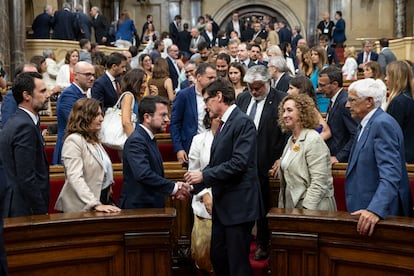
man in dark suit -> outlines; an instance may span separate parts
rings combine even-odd
[[[270,82],[271,77],[268,69],[262,65],[250,67],[247,71],[244,80],[247,84],[249,91],[246,91],[239,95],[236,102],[237,106],[244,112],[254,121],[257,131],[257,166],[263,203],[265,211],[264,216],[257,221],[257,248],[254,257],[257,261],[268,258],[268,247],[270,239],[268,224],[265,214],[270,210],[270,193],[268,173],[274,162],[280,158],[286,141],[286,138],[276,122],[278,121],[278,105],[287,94],[281,91],[276,90],[270,87]]]
[[[240,63],[244,66],[246,70],[251,67],[257,64],[251,61],[250,56],[249,49],[246,43],[244,42],[243,42],[238,45],[238,58]]]
[[[185,57],[190,58],[191,55],[190,50],[190,45],[192,37],[189,30],[188,31],[189,27],[188,23],[184,23],[183,26],[183,30],[178,33],[178,39],[177,45],[180,51]]]
[[[280,29],[278,33],[279,37],[279,39],[280,43],[284,42],[291,43],[292,37],[292,32],[287,28],[286,23],[287,22],[282,21],[280,22],[279,23]]]
[[[0,136],[0,157],[6,173],[7,182],[11,189],[11,193],[10,200],[6,203],[9,208],[9,217],[26,216],[45,214],[48,212],[49,204],[49,166],[44,149],[44,141],[40,130],[39,111],[47,109],[50,94],[40,74],[36,72],[21,73],[14,81],[14,84],[12,89],[15,99],[19,106],[16,112],[4,126]]]
[[[342,12],[340,11],[336,11],[335,15],[335,19],[337,20],[334,28],[333,29],[333,42],[335,46],[335,48],[342,48],[344,47],[344,43],[347,39],[346,36],[346,25],[345,21],[342,17]]]
[[[114,52],[109,55],[107,59],[107,69],[104,74],[95,81],[91,90],[92,97],[98,100],[102,103],[103,109],[105,110],[109,107],[113,107],[116,103],[121,92],[120,89],[118,77],[125,73],[126,71],[127,58],[120,53]]]
[[[83,39],[87,39],[90,40],[91,38],[91,31],[92,23],[89,17],[83,11],[83,6],[79,3],[76,7],[76,11],[75,16],[78,25],[77,40]]]
[[[195,73],[196,77],[196,81],[195,85],[178,92],[172,105],[170,131],[175,154],[176,153],[178,161],[183,164],[188,162],[188,154],[191,144],[193,136],[197,134],[205,131],[203,120],[205,115],[205,111],[201,91],[216,78],[216,69],[207,63],[200,64]]]
[[[90,14],[92,18],[92,26],[94,27],[95,35],[95,42],[101,45],[105,45],[109,42],[108,39],[108,32],[109,26],[104,16],[100,14],[100,10],[97,6],[93,6],[90,11]]]
[[[249,44],[247,47],[249,53],[250,61],[256,65],[262,65],[267,66],[268,62],[266,61],[261,61],[262,52],[261,47],[259,44]]]
[[[372,52],[373,47],[373,43],[371,41],[367,40],[365,40],[362,45],[363,49],[362,50],[357,56],[357,61],[358,67],[361,71],[363,68],[363,64],[369,61],[377,61],[378,59],[378,54],[374,52]]]
[[[150,14],[148,14],[146,18],[147,19],[145,23],[143,24],[142,31],[140,39],[140,41],[143,41],[144,37],[144,35],[147,29],[149,24],[153,24],[153,16]]]
[[[251,119],[235,105],[235,93],[232,84],[227,80],[219,78],[204,89],[203,94],[208,114],[212,118],[221,118],[222,122],[217,131],[212,144],[210,162],[201,172],[197,171],[187,172],[184,177],[187,183],[192,184],[195,192],[206,187],[211,187],[213,196],[212,223],[211,250],[210,254],[215,274],[219,276],[223,275],[235,276],[252,275],[249,257],[251,238],[251,231],[255,220],[262,216],[263,212],[257,168],[257,137],[255,125]]]
[[[292,78],[292,77],[289,72],[290,72],[285,59],[283,57],[279,56],[275,56],[275,57],[270,58],[268,65],[269,71],[271,75],[271,86],[277,90],[287,93],[287,92],[289,88],[289,83]]]
[[[176,15],[174,18],[174,19],[169,25],[169,35],[175,45],[176,44],[178,43],[178,34],[180,30],[181,18],[181,16],[180,15]]]
[[[331,153],[331,160],[332,164],[339,162],[347,163],[347,162],[356,131],[357,123],[351,116],[350,112],[345,106],[349,94],[342,88],[343,80],[341,69],[333,65],[332,65],[323,69],[319,72],[318,85],[318,90],[323,93],[325,98],[330,98],[330,102],[326,118],[327,123],[330,128],[332,136],[326,141]]]
[[[71,5],[65,1],[62,5],[62,10],[55,11],[52,21],[53,35],[53,39],[71,40],[75,40],[75,35],[77,31],[78,27],[75,16],[71,11]]]
[[[214,45],[216,38],[216,34],[213,33],[213,26],[210,22],[206,24],[205,28],[201,33],[205,40],[208,44],[211,49]]]
[[[239,15],[237,11],[234,11],[232,14],[232,20],[228,23],[226,27],[226,31],[227,37],[231,37],[230,35],[232,31],[236,31],[238,35],[239,39],[241,37],[241,33],[243,29],[243,27],[240,20],[239,19]]]
[[[167,49],[167,57],[165,58],[168,64],[169,68],[170,77],[172,81],[174,91],[178,86],[178,79],[180,74],[180,70],[178,67],[177,61],[179,54],[179,50],[177,46],[178,45],[172,44]]]
[[[139,113],[140,125],[127,140],[124,147],[123,156],[123,176],[124,182],[122,192],[120,198],[120,207],[124,209],[147,208],[164,208],[165,204],[164,195],[170,195],[182,199],[189,197],[189,186],[182,182],[173,182],[164,178],[164,171],[162,157],[159,151],[154,134],[165,132],[169,120],[168,115],[168,101],[161,97],[157,96],[146,96],[140,103]]]
[[[53,9],[51,5],[46,5],[43,13],[39,14],[34,20],[32,24],[33,36],[33,38],[38,39],[49,39],[50,37],[50,30],[52,26],[52,21]]]
[[[328,60],[328,64],[334,64],[338,66],[339,64],[339,60],[334,49],[333,48],[329,46],[328,41],[329,39],[327,35],[321,35],[320,38],[319,42],[320,46],[324,48],[326,51]]]
[[[400,126],[394,118],[381,109],[382,100],[386,94],[385,86],[381,85],[372,79],[364,79],[352,83],[349,89],[349,97],[346,105],[354,119],[359,121],[358,133],[355,137],[347,167],[345,188],[347,209],[353,216],[359,216],[357,231],[362,235],[372,235],[376,224],[380,219],[386,219],[388,215],[403,216],[413,216],[411,191],[406,166],[403,135]]]
[[[63,92],[58,99],[56,108],[58,128],[57,131],[57,139],[53,155],[53,165],[62,164],[61,155],[64,139],[66,127],[69,115],[73,105],[79,99],[87,97],[87,91],[92,87],[95,80],[94,76],[95,70],[93,66],[89,63],[85,61],[80,61],[75,65],[74,72],[74,80],[72,84],[67,88]]]

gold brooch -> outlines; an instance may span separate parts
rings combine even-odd
[[[293,146],[293,151],[296,152],[298,152],[300,150],[300,146],[296,144]]]

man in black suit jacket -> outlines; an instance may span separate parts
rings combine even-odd
[[[14,97],[19,107],[16,112],[8,121],[4,126],[0,136],[0,154],[6,175],[7,182],[11,189],[11,196],[9,202],[5,202],[9,207],[9,217],[26,216],[45,214],[48,212],[49,204],[49,166],[44,149],[44,142],[39,125],[40,125],[38,111],[47,110],[50,94],[40,74],[36,72],[22,73],[16,78],[12,89]]]
[[[238,58],[240,62],[245,68],[246,70],[251,67],[257,64],[251,61],[249,53],[250,47],[251,46],[247,47],[249,46],[244,42],[243,42],[238,45]]]
[[[183,26],[183,30],[178,33],[178,39],[177,45],[180,51],[185,57],[190,58],[191,54],[190,51],[190,44],[192,37],[189,31],[188,30],[189,26],[188,23],[184,23]]]
[[[34,20],[32,24],[33,36],[33,38],[38,39],[49,39],[50,37],[50,31],[52,23],[52,21],[53,9],[51,5],[46,5],[43,13],[39,14]]]
[[[101,45],[104,45],[108,43],[108,32],[109,26],[104,16],[100,14],[100,10],[97,6],[93,6],[90,11],[90,14],[92,18],[92,26],[94,27],[95,35],[95,42]]]
[[[356,131],[358,123],[352,118],[348,108],[345,106],[348,99],[348,93],[342,88],[343,80],[341,69],[333,65],[332,65],[323,69],[319,72],[318,85],[318,90],[324,94],[324,97],[331,99],[330,108],[328,108],[327,116],[326,117],[327,123],[330,128],[332,136],[326,141],[331,153],[331,160],[332,164],[340,162],[344,163],[348,162],[348,159]]]
[[[180,15],[176,15],[174,18],[174,21],[169,24],[169,35],[175,45],[176,44],[178,43],[178,34],[180,30],[181,17]]]
[[[119,82],[117,78],[126,72],[127,58],[120,53],[114,52],[109,55],[107,61],[107,69],[104,74],[95,81],[91,90],[92,98],[99,100],[102,104],[104,110],[115,105],[121,92],[120,89]]]
[[[328,60],[328,64],[333,64],[333,63],[338,66],[339,64],[339,60],[334,49],[328,45],[328,41],[329,39],[327,35],[322,35],[320,36],[320,40],[319,42],[321,47],[323,47],[326,51]]]
[[[154,134],[165,132],[169,120],[168,115],[168,101],[159,96],[147,96],[140,102],[139,115],[141,124],[127,140],[124,147],[123,162],[123,174],[124,182],[122,192],[120,198],[120,207],[124,209],[147,208],[161,208],[165,207],[164,195],[170,195],[180,199],[184,199],[189,197],[189,186],[182,182],[173,182],[164,178],[163,160],[158,148]]]
[[[257,165],[263,202],[265,210],[264,216],[257,221],[257,249],[254,257],[257,261],[268,258],[268,248],[270,237],[267,219],[265,215],[270,209],[270,193],[268,173],[275,161],[280,158],[286,141],[286,137],[282,132],[277,123],[278,119],[278,105],[287,94],[281,91],[276,90],[270,87],[269,81],[271,77],[268,69],[262,65],[258,65],[248,69],[244,78],[249,90],[242,93],[237,97],[236,103],[238,107],[252,118],[256,126],[257,132]],[[254,108],[255,104],[257,108]]]
[[[178,49],[177,45],[173,44],[174,45],[170,45],[167,49],[167,57],[165,58],[168,64],[169,68],[170,78],[172,79],[173,87],[174,91],[178,86],[178,79],[180,74],[180,70],[178,67],[177,61],[179,53],[179,49]]]
[[[203,90],[203,95],[210,118],[221,117],[222,123],[217,131],[212,144],[210,162],[202,172],[187,172],[184,177],[187,183],[194,184],[194,191],[196,192],[205,187],[212,187],[213,200],[211,250],[210,254],[215,273],[219,276],[224,275],[236,276],[245,275],[252,275],[249,258],[252,225],[263,214],[258,176],[257,172],[256,129],[252,120],[235,105],[235,93],[232,84],[227,80],[219,77]]]
[[[292,78],[292,77],[289,72],[291,72],[290,71],[284,58],[280,56],[277,56],[270,58],[268,65],[269,71],[271,75],[271,86],[277,90],[287,93],[287,92],[289,88],[289,83]]]
[[[369,61],[377,61],[378,59],[378,54],[374,52],[372,52],[373,47],[373,43],[371,41],[367,40],[365,40],[362,45],[363,49],[362,50],[357,56],[357,62],[359,70],[363,71],[362,70],[363,68],[363,64]]]

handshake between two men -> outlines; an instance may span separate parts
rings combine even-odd
[[[178,188],[177,192],[172,196],[173,198],[174,199],[185,200],[191,197],[191,192],[195,189],[192,185],[200,183],[204,182],[203,181],[202,172],[198,171],[189,171],[184,174],[184,180],[187,182],[180,182],[182,181],[177,182]]]

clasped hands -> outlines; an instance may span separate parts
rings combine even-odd
[[[174,195],[171,197],[174,199],[185,200],[191,197],[191,193],[192,187],[187,183],[179,181],[178,183],[177,181],[178,189]]]

